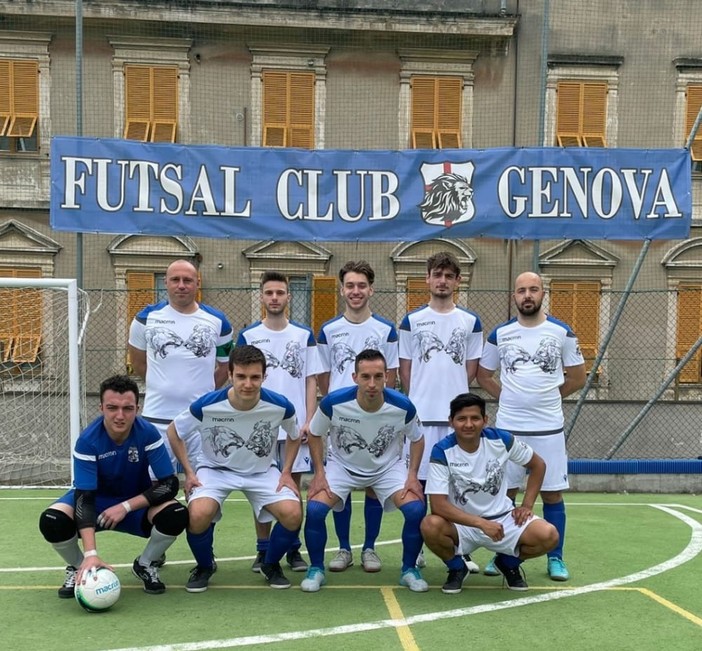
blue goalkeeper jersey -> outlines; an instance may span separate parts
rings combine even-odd
[[[153,425],[140,417],[136,417],[129,436],[122,444],[115,443],[109,436],[104,426],[104,419],[101,415],[83,430],[76,443],[73,455],[75,489],[96,491],[98,495],[126,499],[143,492],[151,486],[152,482],[148,468],[151,467],[157,479],[163,479],[175,473],[161,435]]]

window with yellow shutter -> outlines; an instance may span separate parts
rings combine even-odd
[[[687,86],[686,97],[685,131],[686,141],[691,133],[698,114],[702,105],[702,85],[691,84]],[[702,161],[702,129],[699,129],[696,134],[690,146],[692,160],[698,162]]]
[[[676,352],[676,363],[683,358],[696,342],[702,332],[702,284],[682,283],[678,284],[677,299]],[[691,384],[697,384],[702,382],[702,350],[699,350],[681,370],[677,379],[680,383]]]
[[[41,289],[5,288],[0,291],[0,301],[4,308],[0,312],[0,356],[3,362],[16,364],[37,362],[40,350],[44,315]],[[0,277],[9,278],[42,278],[42,272],[40,268],[21,268],[1,267],[0,272]]]
[[[39,88],[38,71],[38,63],[34,61],[0,60],[0,151],[8,151],[13,153],[34,152],[38,151]]]
[[[577,336],[586,364],[586,371],[590,372],[598,352],[599,340],[599,329],[601,286],[599,282],[574,282],[552,281],[550,289],[550,314],[570,326]]]
[[[431,149],[458,148],[462,147],[461,136],[461,124],[463,79],[456,77],[431,77],[418,75],[411,78],[411,138],[410,147],[418,149]]]
[[[273,147],[292,147],[310,149],[314,148],[315,84],[315,73],[265,70],[262,74],[263,94],[263,122],[262,145]]]
[[[559,81],[556,88],[557,95],[556,114],[556,141],[559,146],[566,147],[606,147],[606,118],[608,85],[604,82]]]
[[[337,315],[337,301],[338,297],[337,280],[335,277],[317,276],[312,279],[312,291],[311,326],[316,336],[322,325],[327,321]]]
[[[162,67],[131,65],[126,65],[124,69],[125,79],[125,123],[124,138],[138,140],[144,142],[176,142],[178,114],[178,68],[174,66]]]

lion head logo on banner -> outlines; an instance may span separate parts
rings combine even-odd
[[[425,193],[422,201],[418,206],[421,212],[422,218],[426,224],[448,227],[460,223],[469,221],[475,216],[475,207],[472,200],[473,196],[473,190],[471,183],[474,170],[473,162],[454,163],[445,162],[443,163],[423,163],[420,168],[424,183]]]

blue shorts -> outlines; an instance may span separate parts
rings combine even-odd
[[[125,518],[113,529],[104,529],[95,523],[96,532],[105,531],[116,531],[144,538],[149,538],[151,531],[151,526],[148,521],[147,516],[147,508],[143,508],[134,510],[126,514]],[[121,498],[104,496],[97,494],[95,498],[95,505],[96,515],[98,515],[108,508],[121,503],[126,498]],[[73,488],[59,498],[55,503],[59,503],[66,504],[72,507],[75,507],[75,491]]]

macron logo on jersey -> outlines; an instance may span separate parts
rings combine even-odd
[[[100,455],[98,457],[99,460],[107,458],[114,456],[116,456],[117,452],[113,450]]]

